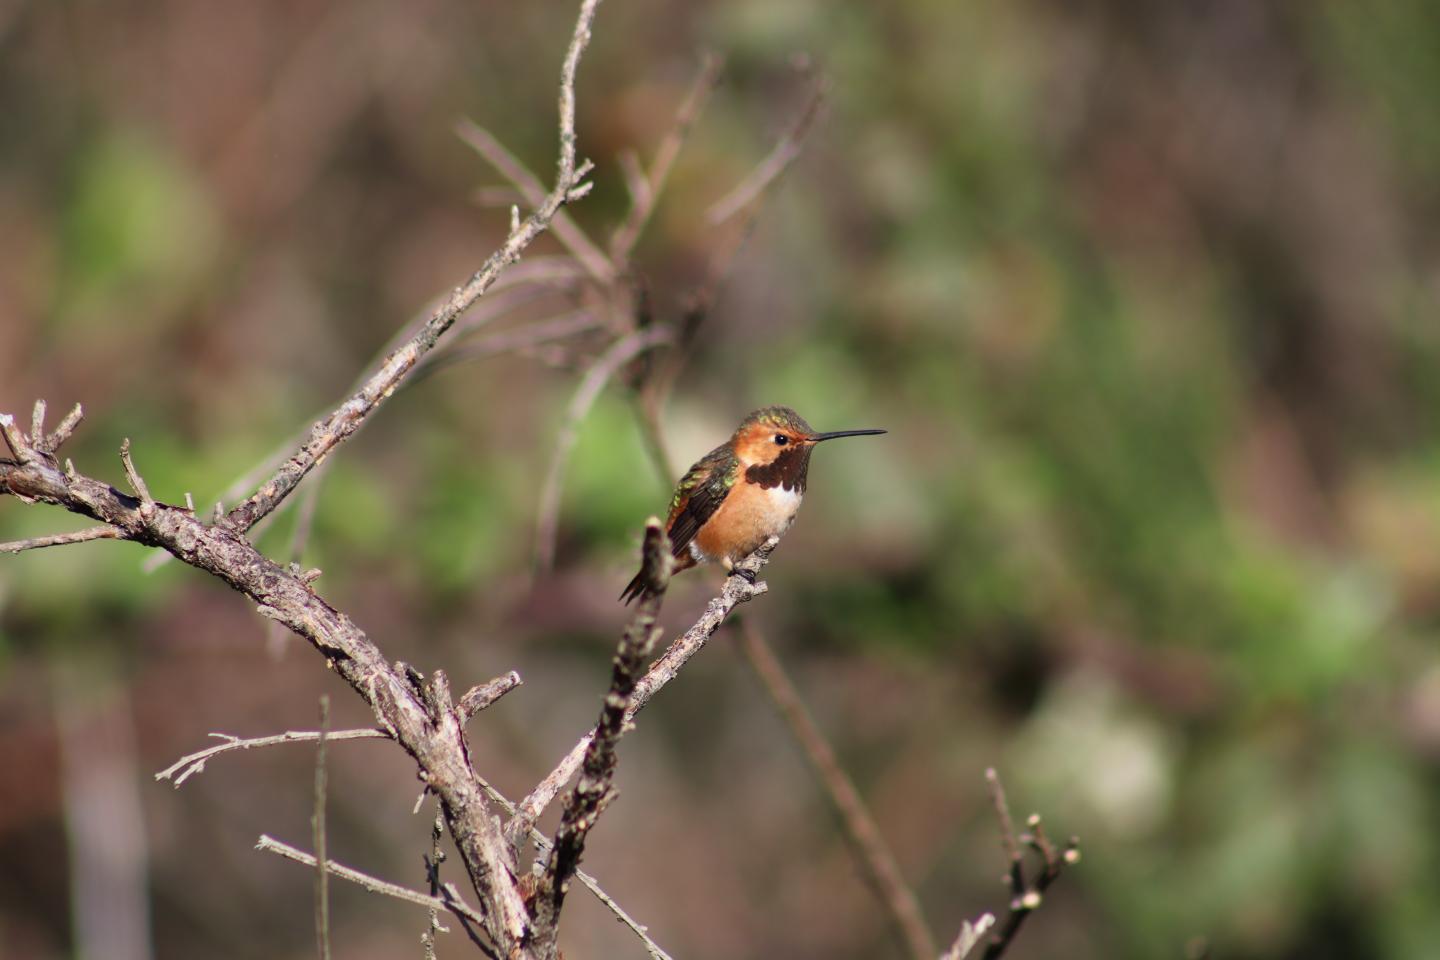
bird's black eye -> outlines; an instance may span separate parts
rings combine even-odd
[[[789,442],[788,438],[782,434],[776,434],[774,437],[774,441],[777,446],[784,446]]]

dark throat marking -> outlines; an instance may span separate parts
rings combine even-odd
[[[745,472],[745,481],[757,484],[766,489],[781,487],[803,493],[806,488],[809,461],[812,449],[809,445],[791,447],[780,452],[776,459],[768,464],[749,466]]]

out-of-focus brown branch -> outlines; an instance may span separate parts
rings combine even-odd
[[[328,844],[327,815],[327,790],[326,745],[329,721],[329,697],[323,694],[320,699],[320,727],[317,738],[314,786],[314,809],[312,817],[312,831],[314,848],[316,852],[316,930],[319,960],[331,960],[329,892],[327,849]]]
[[[636,243],[647,225],[682,148],[711,94],[719,81],[723,65],[723,58],[708,52],[702,59],[701,67],[678,111],[674,122],[660,144],[648,171],[642,172],[631,154],[627,154],[627,184],[631,198],[630,209],[624,221],[616,228],[610,243],[611,261],[616,273],[623,272]]]
[[[752,234],[763,206],[760,202],[799,155],[804,140],[818,118],[824,101],[826,86],[823,76],[815,75],[811,92],[795,121],[764,160],[723,198],[712,206],[708,215],[713,222],[720,223],[744,212],[738,224],[717,238],[703,280],[688,298],[689,303],[678,322],[675,346],[650,373],[640,390],[641,427],[647,444],[669,468],[673,468],[659,425],[661,410],[688,361],[699,332],[715,308],[721,291],[741,250]]]
[[[995,924],[995,916],[986,912],[974,921],[967,920],[963,921],[959,933],[948,950],[940,956],[940,960],[964,960],[982,940],[984,936]]]
[[[477,152],[516,188],[527,203],[539,207],[544,203],[544,191],[537,178],[487,130],[469,120],[462,120],[456,126],[456,133],[461,140]],[[596,282],[605,286],[614,280],[614,272],[610,262],[568,214],[561,212],[556,217],[552,226],[556,237],[586,270]]]
[[[460,364],[504,353],[528,354],[539,348],[593,331],[603,326],[601,320],[590,310],[578,309],[478,338],[473,342],[455,346],[426,366],[421,376],[427,376]]]
[[[582,379],[567,408],[541,492],[536,524],[535,562],[537,570],[544,571],[550,569],[553,563],[561,499],[561,488],[569,456],[578,438],[579,426],[592,407],[607,383],[624,364],[645,351],[672,341],[673,335],[669,327],[655,326],[636,331],[616,341],[595,361]]]
[[[778,543],[778,538],[772,537],[752,554],[737,564],[725,582],[720,594],[711,600],[703,614],[686,633],[674,641],[637,682],[625,714],[625,722],[630,722],[658,691],[675,678],[682,667],[701,650],[736,606],[766,592],[769,587],[762,581],[751,582],[760,572]],[[512,842],[517,843],[525,836],[543,811],[581,766],[586,751],[594,735],[593,731],[585,734],[570,752],[517,806],[517,812],[505,829]]]
[[[422,356],[430,351],[458,317],[486,292],[506,266],[516,261],[527,247],[548,228],[566,203],[583,195],[582,181],[592,167],[588,163],[577,165],[575,145],[575,75],[581,55],[588,44],[598,0],[584,0],[562,68],[559,107],[560,144],[555,187],[539,201],[535,210],[512,230],[504,243],[465,284],[457,288],[431,315],[416,336],[390,355],[366,384],[330,414],[312,426],[309,437],[266,483],[226,515],[225,525],[241,534],[277,507],[322,458],[356,431],[362,422],[407,378]]]
[[[534,919],[534,939],[543,960],[553,960],[558,951],[557,920],[590,831],[614,795],[613,781],[619,742],[625,731],[627,714],[636,688],[637,677],[661,633],[656,621],[674,564],[669,539],[659,518],[648,519],[643,543],[641,576],[645,589],[635,615],[623,635],[613,660],[611,683],[582,762],[581,773],[570,794],[537,886],[532,908]]]
[[[721,224],[759,198],[765,191],[800,155],[805,138],[817,119],[826,96],[826,84],[818,74],[813,90],[797,120],[766,157],[751,173],[726,195],[712,205],[707,212],[707,218],[712,225]]]
[[[996,771],[990,767],[985,773],[1000,826],[1001,839],[1009,861],[1007,875],[1011,891],[1011,899],[1004,919],[986,941],[983,960],[995,960],[1004,955],[1027,918],[1042,905],[1044,893],[1060,875],[1065,866],[1078,863],[1080,858],[1078,839],[1073,837],[1061,848],[1056,848],[1045,833],[1039,814],[1032,814],[1027,820],[1028,833],[1016,835],[1004,789]],[[1027,883],[1025,875],[1024,851],[1027,847],[1040,859],[1040,872]]]
[[[739,622],[741,647],[754,672],[803,751],[834,810],[861,867],[879,899],[888,910],[913,960],[932,960],[938,951],[914,893],[903,879],[898,863],[852,782],[839,763],[835,753],[819,729],[774,652],[747,617]]]

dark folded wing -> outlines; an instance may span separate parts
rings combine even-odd
[[[673,554],[678,557],[686,551],[700,529],[719,508],[738,477],[736,460],[727,446],[721,446],[712,451],[694,465],[680,482],[673,499],[667,526]]]

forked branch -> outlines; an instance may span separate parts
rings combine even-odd
[[[594,15],[600,0],[583,0],[562,68],[559,102],[559,153],[555,183],[529,216],[515,224],[501,247],[468,280],[441,303],[414,337],[389,355],[374,375],[332,412],[311,426],[308,438],[263,485],[226,515],[225,524],[241,534],[277,507],[325,455],[353,434],[368,416],[406,380],[421,359],[460,316],[484,294],[507,266],[515,262],[529,245],[548,229],[565,204],[584,195],[581,183],[592,167],[588,162],[577,166],[575,140],[575,76],[581,56],[589,42]]]
[[[434,685],[422,688],[409,674],[390,663],[363,630],[318,595],[304,574],[273,562],[258,552],[244,534],[276,508],[326,455],[353,433],[413,371],[422,356],[550,224],[563,205],[584,193],[581,183],[590,166],[575,162],[575,77],[599,0],[583,0],[562,66],[559,99],[559,153],[555,186],[531,215],[514,225],[503,245],[432,313],[417,333],[390,355],[360,389],[312,426],[306,439],[256,491],[213,526],[200,521],[192,510],[155,501],[125,450],[125,466],[135,497],[59,463],[54,453],[79,417],[66,418],[54,443],[41,441],[44,407],[32,419],[32,437],[25,438],[10,415],[0,416],[0,433],[16,459],[0,461],[0,492],[55,505],[115,527],[118,537],[164,549],[186,563],[216,576],[255,602],[261,612],[307,639],[374,710],[378,724],[413,756],[427,785],[439,797],[449,829],[481,903],[481,919],[486,938],[506,957],[528,957],[530,922],[516,879],[518,868],[473,774],[459,720]]]
[[[641,574],[645,592],[633,619],[625,631],[614,658],[610,686],[584,756],[580,776],[570,794],[539,881],[534,902],[535,938],[542,960],[552,960],[558,953],[557,920],[571,881],[576,872],[589,831],[614,795],[613,779],[617,760],[617,746],[626,729],[626,718],[637,686],[637,677],[662,631],[655,623],[673,567],[670,542],[659,519],[653,517],[646,523]]]
[[[1000,826],[1001,839],[1009,860],[1007,878],[1012,892],[1006,915],[986,941],[983,960],[996,960],[1004,954],[1029,916],[1042,905],[1044,893],[1059,876],[1065,867],[1080,862],[1078,838],[1071,837],[1062,848],[1056,848],[1045,833],[1040,815],[1032,814],[1026,821],[1028,832],[1016,835],[1004,789],[996,771],[991,767],[985,773]],[[1027,881],[1025,867],[1025,850],[1033,852],[1040,862],[1039,872]]]
[[[766,592],[768,588],[764,582],[755,580],[779,541],[773,536],[749,557],[737,564],[725,582],[721,593],[711,601],[697,622],[659,657],[636,684],[623,718],[628,724],[657,692],[676,677],[680,669],[702,649],[727,618],[734,607]],[[512,843],[520,843],[544,810],[581,767],[584,757],[594,735],[593,731],[586,733],[567,755],[520,803],[506,830]]]

